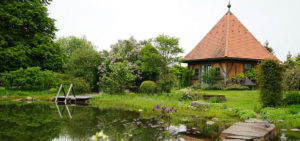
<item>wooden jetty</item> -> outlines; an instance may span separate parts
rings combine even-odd
[[[240,140],[247,141],[255,141],[272,140],[272,137],[276,136],[277,132],[274,124],[270,124],[270,128],[266,128],[264,122],[238,122],[226,129],[221,133],[220,137],[222,140],[223,141],[242,141]]]
[[[63,96],[57,96],[54,98],[54,102],[56,98],[57,100],[56,102],[60,103],[61,102],[65,102],[66,99],[69,103],[81,102],[79,103],[81,103],[85,102],[90,99],[93,98],[91,97],[96,95],[83,95],[79,96],[74,96],[76,97],[72,96],[67,97]]]
[[[91,94],[76,96],[75,93],[73,86],[73,84],[71,84],[67,93],[66,95],[63,85],[64,84],[61,84],[56,97],[52,100],[56,102],[56,103],[60,103],[64,102],[64,104],[75,103],[84,103],[88,100],[92,98],[94,96],[99,95],[97,94]],[[64,96],[59,96],[61,91],[63,92]],[[70,97],[70,93],[72,92],[72,94]]]

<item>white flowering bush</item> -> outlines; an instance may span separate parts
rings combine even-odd
[[[104,90],[107,92],[112,93],[123,93],[125,89],[127,89],[133,86],[136,79],[136,76],[134,75],[132,70],[128,68],[128,63],[124,62],[123,63],[119,62],[117,62],[117,63],[109,65],[109,69],[112,70],[109,72],[101,78],[100,82],[103,89]]]
[[[293,69],[288,72],[285,77],[285,81],[286,85],[289,90],[300,90],[300,68],[295,68],[297,69]]]

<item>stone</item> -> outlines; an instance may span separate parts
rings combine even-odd
[[[213,119],[211,120],[218,121],[218,118],[211,118]]]
[[[277,122],[283,122],[283,120],[277,120]]]
[[[300,132],[300,129],[294,128],[293,129],[289,129],[291,130],[289,131]]]
[[[208,105],[208,104],[204,102],[194,101],[191,103],[191,106],[197,107],[201,105],[202,106],[207,107]]]
[[[279,129],[282,131],[287,131],[287,129]]]
[[[216,122],[211,121],[207,121],[206,124],[208,125],[212,125]]]
[[[26,100],[29,101],[33,101],[33,98],[31,97],[27,97]]]
[[[137,110],[140,112],[143,112],[143,110],[141,109]]]
[[[2,98],[7,98],[7,96],[2,96]]]

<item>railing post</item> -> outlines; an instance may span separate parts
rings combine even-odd
[[[73,84],[70,84],[69,91],[68,89],[67,96],[65,98],[65,104],[67,104],[67,99],[69,98],[69,94],[73,86]]]
[[[58,98],[58,97],[63,86],[62,84],[61,84],[56,97],[55,100],[56,103]]]

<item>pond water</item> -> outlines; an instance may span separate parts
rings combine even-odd
[[[185,120],[171,121],[166,118],[161,120],[161,117],[149,114],[143,114],[143,112],[136,112],[117,109],[111,109],[99,108],[88,106],[78,105],[76,106],[56,105],[52,103],[7,103],[5,102],[0,104],[0,140],[11,141],[67,141],[72,140],[79,141],[94,140],[119,141],[152,141],[163,140],[186,141],[191,140],[195,141],[199,140],[204,141],[218,140],[219,133],[226,128],[225,123],[219,123],[211,125],[206,125],[206,120],[197,118]]]

